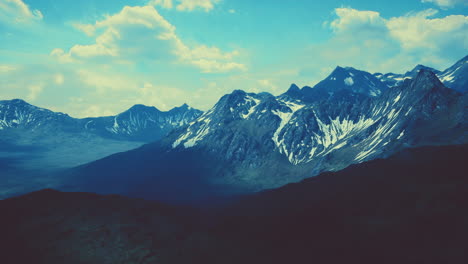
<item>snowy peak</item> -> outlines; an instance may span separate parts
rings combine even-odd
[[[280,98],[291,100],[299,100],[310,103],[320,101],[329,100],[332,98],[336,99],[343,96],[347,97],[351,96],[360,95],[370,97],[376,97],[382,94],[388,87],[377,77],[367,72],[358,70],[351,67],[343,67],[337,66],[331,74],[325,79],[313,87],[305,86],[301,89],[296,85],[292,84],[288,91],[280,96]]]
[[[439,75],[440,71],[430,67],[428,67],[420,64],[418,65],[410,71],[406,72],[404,75],[404,77],[409,77],[413,78],[417,76],[420,71],[423,70],[432,72]]]
[[[376,73],[375,72],[374,76],[387,86],[390,87],[394,87],[402,84],[406,80],[415,78],[421,70],[429,71],[434,73],[446,87],[456,90],[463,93],[468,91],[468,56],[466,56],[460,60],[452,66],[442,72],[433,68],[422,65],[418,65],[410,71],[409,71],[404,74],[386,73],[388,74]]]
[[[441,72],[437,70],[420,64],[416,66],[410,71],[408,71],[404,74],[386,73],[388,74],[375,73],[374,76],[375,76],[382,82],[389,87],[394,87],[400,85],[406,80],[415,78],[421,70],[429,71],[434,73],[437,74]]]
[[[54,125],[61,123],[66,123],[73,119],[65,114],[52,112],[52,111],[34,106],[20,99],[14,99],[12,100],[8,100],[0,101],[0,130],[11,128],[23,128],[34,129],[41,126]]]
[[[113,117],[97,118],[92,118],[86,119],[85,129],[108,137],[120,139],[128,139],[146,142],[157,140],[164,136],[172,130],[179,127],[186,125],[201,115],[201,111],[192,108],[187,105],[174,108],[167,112],[163,112],[154,107],[138,104],[118,115]]]
[[[416,76],[403,82],[400,86],[383,90],[381,96],[370,96],[352,88],[363,79],[367,85],[372,79],[370,74],[350,68],[338,67],[322,84],[314,88],[306,87],[300,89],[295,85],[291,85],[287,92],[277,97],[267,94],[254,94],[238,90],[222,97],[216,105],[186,127],[176,131],[167,137],[167,147],[176,151],[186,151],[207,152],[228,163],[235,169],[223,173],[230,184],[249,184],[256,182],[268,187],[274,187],[291,181],[283,178],[263,178],[265,173],[250,173],[251,171],[268,169],[275,163],[287,164],[301,168],[308,167],[308,176],[324,171],[341,169],[352,164],[386,156],[407,146],[452,140],[464,140],[450,134],[460,128],[465,121],[459,111],[463,104],[460,94],[446,88],[432,71],[420,66]],[[331,83],[343,81],[343,85],[330,88]],[[346,78],[352,77],[354,83],[350,85],[345,83]],[[304,100],[305,95],[314,95],[313,100]],[[249,179],[244,182],[245,170],[249,171]]]
[[[378,96],[387,88],[382,82],[373,75],[367,72],[363,71],[357,70],[351,67],[347,67],[345,68],[338,66],[326,79],[316,85],[313,89],[321,90],[325,91],[331,95],[336,92],[343,90],[348,90],[354,93],[362,94],[373,97]]]
[[[197,110],[185,105],[166,112],[162,112],[156,108],[139,104],[133,106],[129,109],[115,116],[91,118],[79,119],[74,118],[62,113],[58,113],[45,109],[34,106],[20,99],[5,101],[0,101],[0,130],[21,128],[38,133],[42,132],[46,134],[55,133],[59,131],[78,134],[83,133],[87,133],[113,139],[149,142],[160,139],[172,130],[179,127],[186,125],[201,115],[202,111]]]
[[[468,91],[468,55],[444,71],[438,74],[439,79],[448,87],[458,91],[464,93]]]

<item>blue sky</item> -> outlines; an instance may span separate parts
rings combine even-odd
[[[137,103],[152,105],[164,110],[186,103],[203,110],[210,108],[222,95],[238,89],[254,92],[266,91],[275,94],[283,93],[293,82],[301,86],[314,84],[327,76],[337,65],[354,67],[372,72],[405,72],[420,63],[443,70],[468,53],[468,6],[466,0],[403,0],[383,1],[359,0],[298,1],[198,0],[117,0],[109,1],[87,0],[0,0],[0,99],[22,98],[33,104],[70,114],[76,117],[110,115],[118,113]]]

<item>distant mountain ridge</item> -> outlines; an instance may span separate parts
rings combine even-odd
[[[201,114],[201,112],[186,105],[164,112],[152,107],[137,105],[116,116],[78,119],[62,113],[58,113],[29,104],[22,100],[16,100],[0,101],[0,175],[2,179],[0,183],[0,199],[40,188],[56,186],[66,181],[64,177],[50,178],[54,173],[61,170],[98,160],[113,154],[128,151],[139,147],[146,143],[158,140],[169,133],[173,129],[186,125]]]
[[[417,65],[413,70],[409,71],[404,74],[399,74],[389,73],[385,74],[379,73],[375,73],[374,76],[378,78],[382,82],[389,87],[393,87],[400,84],[405,80],[414,78],[421,69],[427,70],[432,72],[437,75],[440,80],[445,86],[463,93],[468,92],[468,56],[466,56],[458,61],[452,66],[443,71],[441,71],[422,65]]]
[[[166,112],[161,111],[154,107],[150,107],[142,105],[136,105],[124,112],[115,116],[77,119],[73,118],[66,114],[58,113],[31,105],[24,101],[19,99],[0,101],[0,130],[5,130],[15,128],[20,128],[34,130],[46,129],[60,130],[72,133],[93,133],[103,137],[121,140],[127,140],[145,142],[149,142],[160,139],[173,129],[187,124],[196,118],[201,115],[202,111],[192,108],[185,104]]]

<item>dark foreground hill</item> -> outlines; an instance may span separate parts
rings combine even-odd
[[[245,197],[223,208],[199,211],[117,196],[104,196],[82,193],[64,193],[46,190],[15,198],[0,201],[0,258],[1,263],[207,263],[468,263],[468,178],[466,174],[468,146],[429,147],[407,150],[385,160],[377,160],[352,166],[342,171],[324,174],[299,183]]]

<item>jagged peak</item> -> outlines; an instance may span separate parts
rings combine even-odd
[[[336,67],[329,76],[330,77],[331,77],[337,74],[347,74],[352,73],[354,74],[359,73],[373,75],[365,71],[357,69],[353,67],[347,66],[344,67],[340,66],[336,66]]]
[[[182,104],[181,106],[172,108],[169,112],[174,111],[198,111],[203,112],[200,110],[196,109],[192,107],[186,103]]]
[[[21,99],[13,99],[11,100],[4,100],[0,101],[0,103],[7,104],[25,105],[31,105],[25,101]]]
[[[170,111],[181,109],[183,110],[187,109],[191,109],[191,108],[187,103],[183,103],[183,104],[179,106],[173,107]]]
[[[296,92],[300,91],[300,89],[294,82],[293,85],[292,83],[290,87],[287,92],[288,93],[292,92]]]
[[[412,70],[405,73],[405,76],[413,75],[418,73],[419,71],[424,70],[430,71],[436,73],[436,74],[441,72],[440,71],[436,69],[420,64],[417,64]]]
[[[420,87],[425,90],[429,90],[435,87],[444,87],[444,86],[441,82],[437,76],[433,71],[425,69],[421,69],[413,80],[407,80],[404,82],[411,82],[412,86],[415,87]]]
[[[221,102],[223,99],[231,101],[232,100],[236,100],[238,98],[244,98],[248,93],[242,90],[238,89],[234,90],[229,94],[224,95],[220,100]]]
[[[234,89],[230,95],[245,95],[248,93],[246,92],[245,91],[240,89],[236,89],[235,91]]]
[[[156,110],[160,111],[155,107],[153,106],[149,106],[141,104],[136,104],[134,105],[130,108],[127,110]]]
[[[440,80],[439,80],[434,72],[426,69],[423,69],[419,70],[418,74],[415,79],[415,81],[428,80],[428,79],[432,81],[437,82],[441,84]]]

